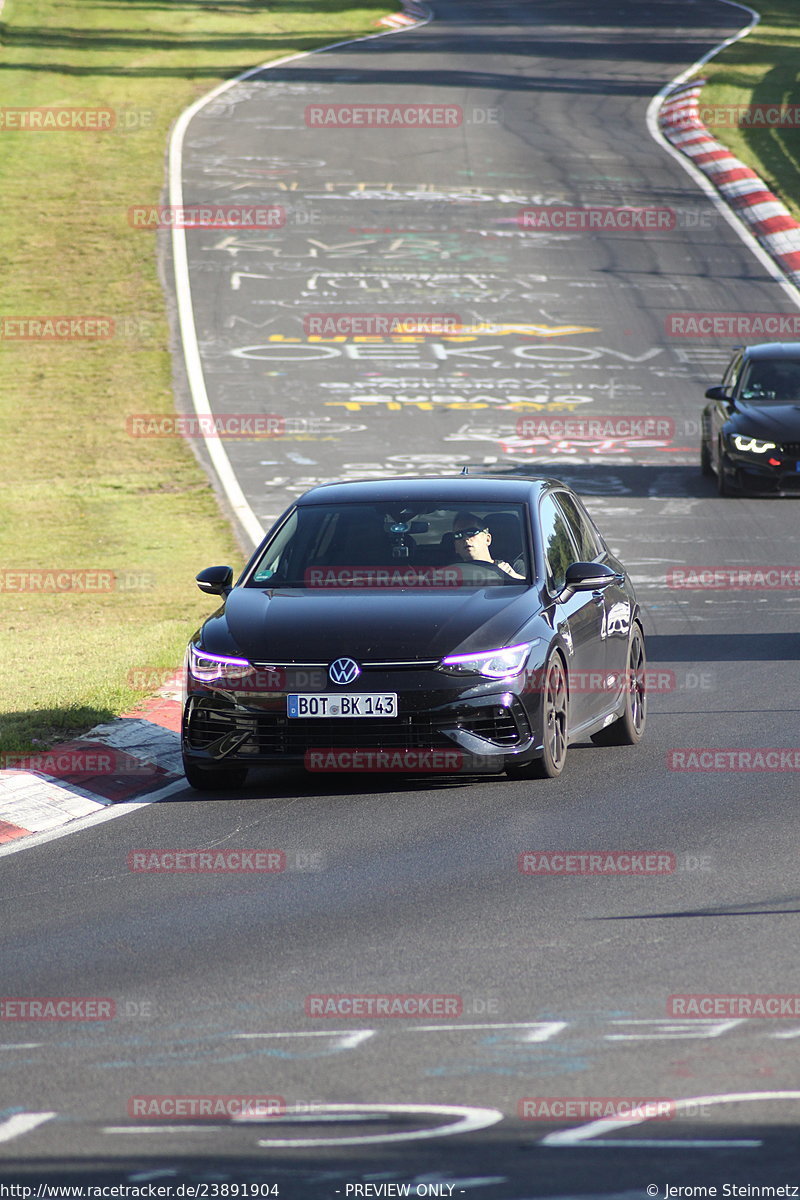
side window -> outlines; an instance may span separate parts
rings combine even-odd
[[[539,510],[543,548],[546,566],[548,587],[552,594],[560,591],[564,585],[567,567],[579,559],[576,547],[572,539],[566,518],[551,495],[547,495],[541,499]]]
[[[272,541],[253,574],[251,582],[256,585],[263,585],[273,579],[286,578],[287,572],[287,547],[291,546],[298,527],[298,511],[295,510]]]
[[[591,562],[602,553],[603,548],[589,519],[579,508],[574,499],[566,493],[560,492],[555,495],[559,506],[564,513],[577,550],[579,561]]]
[[[732,360],[727,369],[723,378],[722,385],[732,394],[734,393],[740,376],[743,360],[743,355],[738,354]]]

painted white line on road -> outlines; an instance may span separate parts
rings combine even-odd
[[[462,1025],[410,1027],[402,1032],[429,1032],[475,1030],[490,1032],[495,1030],[514,1029],[526,1031],[523,1040],[527,1042],[544,1042],[567,1027],[567,1022],[559,1021],[545,1022],[487,1023]]]
[[[632,1025],[646,1028],[640,1032],[604,1034],[604,1039],[614,1041],[696,1039],[706,1039],[720,1036],[739,1025],[744,1024],[746,1018],[733,1018],[721,1020],[717,1018],[661,1018],[627,1019],[621,1020],[613,1019],[610,1023],[614,1025]]]
[[[193,406],[198,416],[211,416],[212,412],[207,392],[197,336],[189,274],[186,231],[174,225],[171,229],[177,304],[184,358]],[[367,41],[397,35],[401,30],[391,29],[280,58],[250,69],[239,76],[218,86],[181,113],[173,129],[169,146],[168,186],[170,204],[178,208],[183,207],[182,165],[184,136],[193,117],[212,101],[228,90],[266,70],[307,57]],[[234,514],[254,547],[263,539],[265,531],[246,498],[220,438],[210,437],[203,432],[202,437],[214,470]],[[427,24],[431,19],[432,14],[419,19],[417,25]]]
[[[498,1110],[472,1107],[410,1104],[335,1104],[324,1106],[319,1115],[330,1113],[353,1114],[363,1113],[368,1118],[372,1113],[405,1116],[456,1118],[448,1124],[416,1131],[338,1138],[262,1139],[257,1144],[262,1148],[303,1148],[307,1147],[360,1145],[429,1139],[466,1133],[489,1127],[503,1120],[504,1114]]]
[[[152,793],[146,800],[133,802],[121,802],[109,808],[103,808],[96,812],[74,820],[62,827],[34,834],[0,846],[0,857],[20,852],[81,831],[92,826],[129,814],[156,802],[167,799],[173,794],[186,788],[186,780],[180,780],[172,783],[157,792]]]
[[[470,1187],[478,1187],[503,1184],[508,1183],[508,1177],[502,1176],[478,1177],[470,1177],[453,1179],[450,1177],[444,1178],[438,1175],[415,1177],[412,1186],[424,1183],[445,1183],[453,1189],[464,1189]]]
[[[658,115],[662,102],[673,89],[687,80],[722,50],[747,36],[759,22],[760,16],[754,9],[735,0],[722,0],[722,2],[750,14],[750,22],[735,34],[715,46],[669,82],[654,96],[647,108],[646,121],[649,134],[662,148],[674,158],[711,200],[718,213],[722,216],[797,307],[800,307],[800,290],[787,280],[775,261],[760,244],[744,222],[734,212],[702,171],[668,141],[659,128]]]
[[[161,1169],[135,1173],[127,1176],[127,1183],[151,1182],[160,1178],[168,1178],[176,1176],[179,1172],[175,1169]]]
[[[27,1113],[19,1113],[0,1123],[0,1142],[7,1142],[33,1129],[56,1116],[54,1112]]]
[[[325,1031],[316,1031],[311,1033],[239,1034],[234,1035],[235,1038],[248,1039],[291,1038],[304,1037],[325,1037],[334,1039],[329,1049],[335,1051],[353,1049],[373,1036],[376,1030],[363,1030],[361,1031],[343,1031],[336,1033]]]
[[[536,1144],[552,1147],[572,1147],[590,1142],[598,1135],[640,1125],[656,1118],[643,1115],[629,1118],[603,1118],[584,1125],[546,1135]],[[767,1092],[734,1093],[685,1098],[674,1101],[676,1115],[688,1108],[702,1105],[707,1106],[719,1104],[752,1103],[791,1099],[800,1101],[800,1091],[777,1091]],[[721,1145],[745,1145],[743,1142],[688,1141],[679,1143],[666,1139],[662,1142],[654,1139],[653,1145],[673,1146],[677,1144],[709,1148]],[[635,1140],[607,1139],[609,1145],[634,1149],[643,1144]]]
[[[5,1050],[14,1050],[38,1048],[44,1044],[42,1043],[21,1043],[19,1044],[6,1044],[0,1045],[0,1051]]]
[[[664,1149],[680,1149],[685,1150],[691,1148],[719,1149],[740,1148],[758,1148],[764,1144],[759,1140],[672,1140],[638,1139],[634,1141],[629,1139],[597,1139],[585,1143],[586,1148]]]
[[[211,1126],[207,1127],[195,1126],[139,1126],[135,1127],[127,1126],[120,1127],[104,1127],[101,1131],[105,1134],[127,1134],[198,1133],[206,1134],[218,1130],[220,1126]],[[224,1128],[228,1127],[226,1123]]]
[[[231,1036],[242,1039],[253,1038],[281,1038],[304,1037],[323,1037],[340,1036],[365,1038],[373,1035],[375,1031],[369,1030],[351,1031],[353,1030],[337,1031],[322,1030],[318,1031],[276,1032],[254,1033],[238,1033]]]

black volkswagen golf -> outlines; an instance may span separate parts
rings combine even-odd
[[[590,737],[599,742],[635,745],[643,735],[646,707],[644,636],[634,589],[575,494],[565,484],[550,479],[422,478],[329,484],[311,489],[296,502],[265,537],[234,586],[231,567],[210,567],[196,577],[201,590],[224,601],[193,637],[187,650],[182,738],[185,773],[192,787],[219,791],[242,786],[250,768],[296,764],[312,771],[488,772],[555,777],[564,767],[569,742]]]

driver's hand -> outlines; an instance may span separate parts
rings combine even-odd
[[[513,578],[525,580],[525,575],[521,574],[512,568],[508,562],[496,560],[495,565],[497,566]]]

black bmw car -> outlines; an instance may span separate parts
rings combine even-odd
[[[645,727],[645,649],[639,609],[633,587],[573,491],[555,479],[423,478],[324,484],[304,494],[280,519],[253,555],[234,587],[231,567],[210,567],[196,577],[201,590],[224,600],[193,637],[187,651],[182,739],[185,771],[191,786],[203,790],[239,787],[250,768],[299,764],[312,771],[485,772],[557,776],[563,769],[569,743],[579,738],[623,744],[638,743]]]
[[[701,469],[705,475],[716,475],[719,495],[800,495],[800,343],[767,343],[736,350],[726,370],[721,385],[709,388],[705,394],[710,403],[702,411]]]

